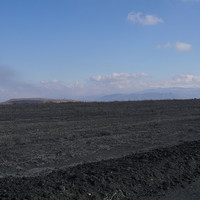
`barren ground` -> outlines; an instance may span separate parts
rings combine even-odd
[[[200,160],[200,100],[172,101],[153,101],[98,103],[60,103],[0,105],[0,199],[95,199],[160,199],[178,199],[186,191],[185,199],[199,200]]]

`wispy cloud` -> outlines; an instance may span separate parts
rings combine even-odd
[[[145,73],[136,74],[134,73],[114,73],[110,75],[100,76],[101,75],[91,77],[91,80],[99,82],[104,81],[108,82],[106,83],[111,82],[116,82],[121,81],[121,82],[125,81],[127,81],[125,82],[130,81],[137,78],[146,77],[149,75]]]
[[[179,42],[174,43],[176,44],[172,44],[169,42],[163,45],[157,45],[157,47],[155,48],[159,49],[163,49],[172,48],[178,51],[184,52],[188,52],[192,50],[192,45],[187,43]]]
[[[192,49],[192,45],[187,43],[180,42],[176,42],[174,46],[174,48],[178,51],[184,51],[185,52],[193,50]]]
[[[104,95],[116,93],[130,93],[147,89],[160,88],[180,87],[187,88],[200,88],[200,76],[189,74],[182,74],[164,79],[155,79],[148,74],[144,73],[112,73],[114,74],[92,76],[92,77],[83,83],[80,83],[77,81],[73,83],[68,83],[61,81],[57,79],[49,80],[43,80],[37,84],[31,84],[19,82],[15,81],[15,85],[9,83],[8,79],[6,79],[7,83],[8,84],[0,85],[0,101],[5,100],[11,98],[34,97],[51,98],[62,98],[77,99],[89,96],[96,95]],[[7,77],[10,77],[9,72]]]
[[[74,83],[72,83],[68,84],[62,81],[60,81],[56,79],[52,80],[42,80],[40,83],[40,87],[50,89],[48,88],[61,89],[72,89],[79,88],[83,88],[83,85],[81,84],[77,81]]]
[[[199,87],[200,81],[200,76],[190,75],[192,74],[188,75],[183,74],[173,77],[171,83],[174,85],[179,85],[183,87]]]
[[[172,48],[172,46],[170,42],[167,43],[163,45],[157,45],[157,47],[155,48],[159,49],[163,49]]]
[[[16,73],[12,70],[7,67],[0,65],[0,83],[1,85],[5,85],[13,83],[16,77]]]
[[[182,0],[182,2],[200,2],[200,0]]]
[[[131,88],[136,88],[138,84],[137,85],[137,81],[139,81],[144,78],[149,77],[149,75],[145,73],[141,73],[137,74],[133,73],[114,73],[110,75],[100,76],[101,75],[91,77],[91,79],[90,79],[92,87],[95,88],[101,92],[101,91],[105,91],[108,93],[112,91],[127,90]]]
[[[82,84],[77,81],[73,83],[68,83],[56,79],[50,80],[43,80],[37,84],[29,84],[16,81],[14,85],[6,84],[5,87],[0,86],[0,100],[3,100],[11,98],[33,97],[52,98],[68,98],[70,99],[75,98],[75,99],[80,97],[94,95],[108,94],[116,92],[129,92],[133,90],[137,90],[142,89],[142,84],[141,80],[150,76],[144,73],[138,73],[140,74],[132,73],[113,73],[113,74],[102,76],[101,75],[93,76]]]
[[[166,79],[157,79],[151,80],[148,82],[149,88],[169,88],[174,87],[191,88],[200,88],[200,76],[198,76],[190,74],[182,74],[178,75],[175,75],[177,76],[170,77]]]
[[[83,96],[98,95],[102,95],[116,93],[130,93],[147,89],[160,88],[180,87],[187,88],[200,88],[200,76],[189,74],[182,74],[171,77],[164,79],[155,79],[148,74],[144,73],[134,74],[136,73],[114,73],[112,74],[103,76],[99,75],[91,77],[87,83],[83,84],[78,83],[71,84],[72,87],[69,87],[69,83],[68,85],[61,84],[60,92],[65,92],[69,94],[73,95],[77,97],[83,95]],[[55,90],[58,83],[55,83],[55,85],[48,88],[50,92],[51,91]]]
[[[144,25],[155,25],[159,23],[163,23],[164,21],[163,19],[156,17],[158,16],[152,15],[148,15],[150,14],[144,15],[140,12],[134,13],[136,12],[132,12],[128,14],[127,19],[129,21],[132,23],[138,23]]]

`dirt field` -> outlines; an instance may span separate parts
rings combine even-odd
[[[200,100],[175,100],[173,101],[153,101],[98,103],[84,103],[78,102],[70,103],[60,103],[0,105],[0,199],[95,199],[99,200],[130,199],[178,199],[185,192],[192,195],[184,195],[185,199],[200,200],[199,190],[200,168]]]

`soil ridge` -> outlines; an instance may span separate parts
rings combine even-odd
[[[186,142],[175,146],[164,148],[155,149],[147,152],[134,154],[117,159],[113,159],[97,162],[84,164],[62,170],[54,171],[50,174],[36,177],[24,177],[20,178],[14,177],[7,177],[0,180],[0,199],[63,199],[70,200],[74,199],[87,200],[91,199],[100,200],[108,200],[112,199],[129,200],[138,199],[145,200],[157,198],[158,199],[167,193],[167,192],[175,190],[177,188],[184,188],[186,183],[189,184],[195,180],[200,178],[200,140],[196,141]],[[197,193],[192,199],[196,200],[200,198]]]

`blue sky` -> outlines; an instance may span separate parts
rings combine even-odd
[[[149,88],[182,87],[200,87],[200,70],[199,66],[200,56],[200,0],[194,0],[27,0],[0,0],[0,100],[18,97],[33,97],[74,98],[85,96],[100,95],[116,93],[128,93]]]

